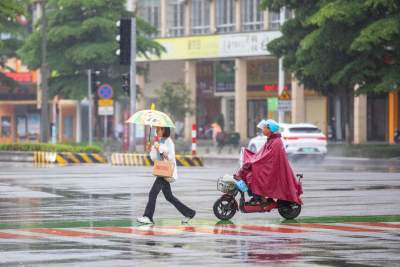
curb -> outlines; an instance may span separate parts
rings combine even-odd
[[[50,164],[59,164],[82,163],[107,163],[107,159],[103,156],[99,154],[95,153],[81,153],[61,152],[34,152],[33,157],[33,163]]]
[[[32,163],[33,161],[33,152],[29,152],[13,151],[0,151],[0,162],[21,162]]]
[[[128,166],[152,166],[153,163],[148,154],[123,153],[112,153],[111,158],[111,165]],[[192,166],[196,167],[203,166],[203,160],[199,157],[184,155],[176,155],[177,166],[191,167]]]
[[[318,162],[318,165],[341,165],[345,166],[350,165],[372,166],[395,167],[400,167],[400,159],[396,158],[383,159],[371,158],[363,158],[347,157],[343,157],[327,156],[322,162]],[[227,155],[226,156],[222,155],[206,155],[202,157],[206,165],[207,164],[239,164],[239,155],[235,156]],[[314,164],[317,162],[310,160],[304,159],[297,162],[290,162],[296,164],[296,163],[306,165]]]

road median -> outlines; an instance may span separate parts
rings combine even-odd
[[[152,166],[153,163],[148,154],[132,153],[112,153],[111,158],[111,164],[121,166]],[[176,161],[178,166],[191,167],[198,167],[203,166],[203,159],[199,157],[195,156],[187,155],[176,155]]]
[[[39,164],[67,164],[96,163],[107,163],[107,158],[101,154],[97,153],[83,153],[61,152],[53,152],[31,151],[24,152],[20,151],[0,151],[0,161],[5,162],[27,162]]]

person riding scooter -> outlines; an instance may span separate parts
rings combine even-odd
[[[258,202],[263,202],[270,203],[273,199],[277,199],[294,202],[302,206],[302,200],[299,198],[302,193],[302,186],[296,179],[288,160],[279,130],[279,124],[273,120],[269,119],[260,121],[257,127],[261,129],[264,135],[268,138],[266,143],[258,152],[254,153],[248,149],[244,149],[243,154],[243,165],[233,177],[240,183],[242,179],[249,188],[249,192],[253,195],[253,201]]]

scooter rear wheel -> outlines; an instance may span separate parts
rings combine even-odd
[[[222,196],[214,203],[213,208],[214,213],[217,218],[221,220],[228,220],[232,218],[235,214],[237,210],[237,204],[235,198],[233,197],[230,198],[225,196]]]
[[[278,211],[281,216],[286,219],[294,219],[299,216],[299,215],[301,211],[301,205],[292,202],[280,200],[278,200]]]

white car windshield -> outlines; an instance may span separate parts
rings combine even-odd
[[[315,127],[292,127],[294,128],[290,128],[289,131],[291,133],[321,133],[321,130]]]

